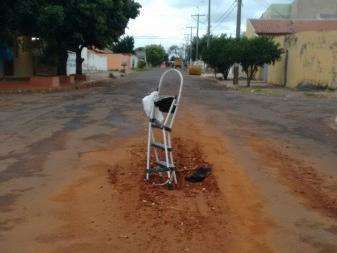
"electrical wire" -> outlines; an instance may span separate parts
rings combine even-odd
[[[231,5],[229,9],[226,10],[226,11],[220,20],[213,26],[212,30],[216,30],[232,13],[235,10],[236,6],[236,1],[234,1],[232,5]]]
[[[234,0],[230,6],[225,12],[224,14],[223,14],[215,21],[216,25],[222,20],[224,16],[226,16],[228,11],[232,9],[231,8],[235,7],[236,3],[236,0]]]

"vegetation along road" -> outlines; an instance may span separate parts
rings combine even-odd
[[[175,154],[180,182],[176,190],[172,191],[144,183],[147,120],[142,110],[141,99],[156,87],[162,70],[155,70],[130,74],[123,79],[113,80],[105,86],[63,93],[8,95],[0,95],[0,193],[0,252],[229,252],[337,252],[337,128],[335,122],[337,111],[337,98],[321,98],[303,93],[284,89],[228,89],[212,80],[186,76],[182,104],[173,133]],[[214,171],[203,183],[191,184],[184,181],[183,173],[202,163],[210,163]]]

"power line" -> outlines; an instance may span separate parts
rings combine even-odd
[[[226,10],[226,11],[222,17],[217,23],[214,27],[213,30],[215,30],[230,16],[235,9],[236,5],[235,6],[236,1],[235,3],[234,1],[234,5],[232,4],[229,9]]]
[[[235,7],[236,1],[233,1],[232,3],[228,8],[215,22],[215,23],[219,23],[227,14],[227,12],[231,10],[232,7],[233,9],[234,5]]]

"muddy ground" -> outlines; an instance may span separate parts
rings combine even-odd
[[[215,81],[186,76],[183,100],[173,132],[175,153],[179,183],[174,191],[144,183],[146,135],[146,119],[142,113],[141,98],[154,89],[160,76],[160,69],[146,72],[131,74],[124,79],[114,80],[102,87],[63,93],[8,95],[0,95],[0,252],[337,252],[337,127],[335,120],[337,113],[337,99],[333,96],[320,96],[276,88],[228,89]],[[195,165],[209,163],[213,168],[213,173],[202,183],[193,184],[185,181],[184,177]],[[175,83],[173,76],[168,83]]]

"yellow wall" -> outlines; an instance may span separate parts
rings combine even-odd
[[[302,83],[308,83],[324,87],[337,88],[337,31],[327,31],[323,32],[311,31],[309,32],[302,32],[291,35],[278,37],[274,38],[275,41],[281,44],[284,49],[288,51],[287,78],[287,87],[296,87]],[[269,66],[268,75],[268,82],[273,84],[284,85],[285,81],[286,65],[286,54],[283,54],[282,58],[273,66]]]
[[[288,49],[289,53],[288,65],[287,86],[291,87],[295,87],[302,83],[306,82],[311,84],[333,88],[337,88],[337,31],[330,31],[328,32],[303,32],[288,36],[285,39],[285,45]]]
[[[284,53],[283,55],[282,53],[281,59],[278,61],[273,65],[269,65],[268,68],[268,83],[279,85],[283,85],[285,84],[285,80],[286,62],[285,64],[286,58],[286,53]],[[285,36],[277,36],[279,37],[275,37],[274,40],[277,43],[279,43],[281,48],[284,48],[284,44]]]
[[[256,34],[254,28],[249,20],[248,19],[246,26],[246,30],[245,35],[247,38],[251,38],[256,36]]]

